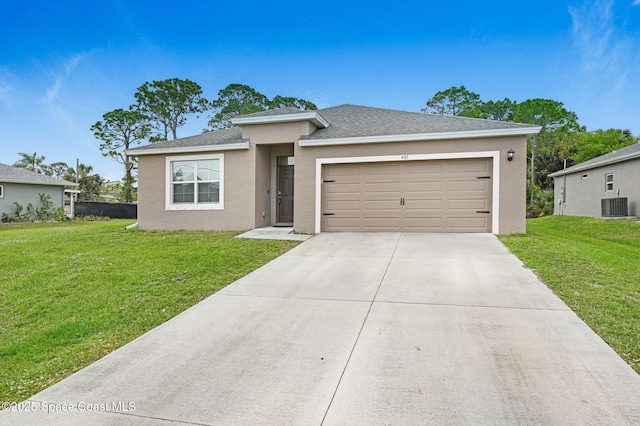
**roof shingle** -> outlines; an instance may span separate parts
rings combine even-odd
[[[640,142],[632,145],[622,148],[600,156],[579,164],[569,167],[566,169],[550,174],[549,177],[554,177],[585,170],[616,162],[634,158],[640,158]]]
[[[376,136],[461,132],[484,130],[519,129],[534,128],[534,126],[517,123],[449,116],[385,109],[346,104],[338,106],[319,110],[320,115],[331,125],[327,128],[318,130],[304,139],[313,140]]]
[[[0,182],[6,182],[27,183],[60,186],[77,186],[77,184],[75,183],[38,173],[25,169],[6,165],[0,163]]]

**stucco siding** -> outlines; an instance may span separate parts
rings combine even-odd
[[[323,158],[381,156],[398,155],[459,153],[500,151],[499,162],[500,175],[493,178],[500,178],[499,195],[499,233],[505,234],[525,232],[526,146],[526,137],[502,137],[465,140],[421,141],[414,142],[382,143],[315,147],[305,147],[295,146],[296,168],[294,218],[296,232],[315,232],[316,199],[316,180],[321,178],[316,175],[316,159]],[[508,162],[506,153],[512,147],[516,152],[513,161]]]
[[[166,210],[166,190],[168,177],[166,171],[166,155],[151,155],[139,157],[139,183],[138,224],[141,229],[194,230],[240,230],[253,229],[256,222],[255,209],[256,198],[255,193],[256,166],[255,161],[255,148],[248,150],[237,150],[224,152],[224,210]]]
[[[315,128],[311,123],[303,121],[297,122],[270,124],[255,124],[243,126],[242,138],[246,139],[250,139],[252,144],[278,144],[288,142],[295,142],[302,136],[306,136],[312,133]]]
[[[640,212],[640,158],[623,162],[617,163],[556,177],[554,179],[554,194],[555,198],[554,213],[559,215],[582,216],[601,217],[602,213],[601,206],[601,199],[609,198],[624,197],[628,198],[629,216],[637,216]],[[605,179],[606,174],[613,174],[613,187],[612,191],[607,191]]]
[[[35,208],[39,208],[41,205],[39,194],[43,193],[50,196],[55,208],[63,207],[64,199],[64,187],[60,186],[41,185],[33,184],[25,184],[0,182],[3,187],[3,196],[0,200],[0,215],[3,213],[14,214],[16,211],[16,206],[12,203],[17,202],[25,207],[25,213],[27,206],[30,202]]]

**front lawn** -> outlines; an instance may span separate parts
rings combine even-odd
[[[298,244],[290,241],[266,241],[233,239],[237,233],[209,232],[150,232],[123,230],[131,221],[113,220],[104,222],[78,222],[1,225],[0,231],[0,401],[19,401],[27,398],[118,348]]]
[[[527,221],[527,235],[500,236],[503,243],[530,268],[573,310],[625,360],[640,374],[640,224],[635,220],[607,220],[579,217],[551,216]]]

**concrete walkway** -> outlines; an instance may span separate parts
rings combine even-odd
[[[640,377],[492,236],[487,234],[449,234],[347,233],[318,235],[170,321],[74,375],[33,397],[26,406],[31,412],[0,412],[0,424],[160,425],[165,424],[213,425],[262,424],[326,425],[385,424],[558,424],[640,424]]]
[[[241,234],[235,237],[236,238],[256,239],[277,240],[305,241],[314,235],[308,234],[295,234],[293,227],[279,227],[271,226],[269,227],[257,228]]]

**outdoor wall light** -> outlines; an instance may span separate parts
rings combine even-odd
[[[507,151],[508,159],[508,161],[512,161],[514,156],[515,152],[513,148],[512,148]]]

